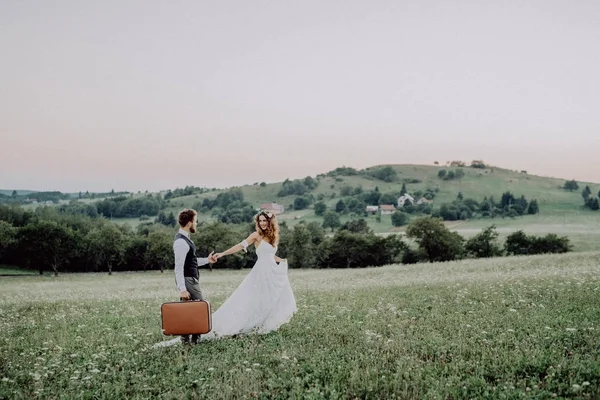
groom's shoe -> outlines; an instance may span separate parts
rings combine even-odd
[[[190,336],[188,335],[183,335],[185,336],[181,336],[181,341],[183,345],[190,345]]]
[[[191,335],[191,342],[189,342],[193,345],[199,344],[198,343],[200,336],[201,335]]]

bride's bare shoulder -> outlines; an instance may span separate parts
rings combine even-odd
[[[251,244],[255,242],[259,242],[260,240],[260,235],[255,231],[248,236],[247,241],[250,245]]]

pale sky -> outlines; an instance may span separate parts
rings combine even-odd
[[[432,164],[437,161],[482,159],[489,164],[545,176],[600,182],[600,0],[482,1],[478,0],[202,1],[113,0],[105,1],[2,0],[0,4],[0,189],[77,191],[148,190],[172,189],[186,185],[221,187],[314,176],[344,165],[359,169],[378,164]]]

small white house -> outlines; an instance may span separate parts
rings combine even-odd
[[[392,204],[388,205],[382,204],[380,207],[382,216],[383,215],[386,215],[393,214],[396,210],[395,206]]]
[[[399,208],[402,208],[407,200],[409,201],[411,205],[414,205],[414,198],[407,193],[398,198],[398,203],[397,203]]]
[[[378,206],[367,205],[365,211],[368,213],[378,213],[376,212],[380,209],[379,208]]]

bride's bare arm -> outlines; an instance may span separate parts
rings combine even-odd
[[[256,242],[256,241],[258,237],[258,233],[257,232],[253,232],[249,237],[240,243],[235,245],[223,252],[214,254],[214,257],[217,259],[227,255],[233,254],[242,250],[245,250],[246,247]]]
[[[277,256],[274,256],[276,262],[280,263],[281,262],[286,260],[287,259],[283,259]]]

